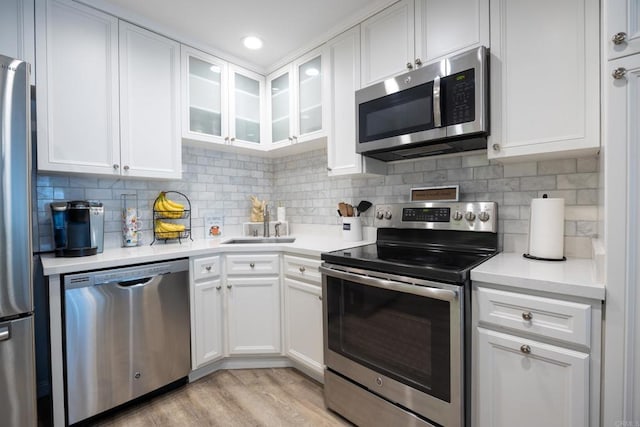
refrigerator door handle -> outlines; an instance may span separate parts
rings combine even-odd
[[[5,327],[0,327],[0,341],[5,341],[10,339],[10,331],[9,326],[3,326]]]

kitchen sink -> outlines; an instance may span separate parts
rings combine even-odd
[[[245,238],[234,238],[220,243],[225,244],[244,244],[267,243],[293,243],[296,239],[293,237],[268,237],[264,238],[256,237],[254,238],[250,237]]]

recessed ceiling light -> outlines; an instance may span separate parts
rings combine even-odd
[[[255,36],[248,36],[243,39],[243,43],[245,47],[252,50],[256,50],[261,48],[263,44],[262,40],[259,38]]]
[[[306,75],[310,77],[318,76],[320,73],[320,71],[316,68],[307,68],[305,72]]]

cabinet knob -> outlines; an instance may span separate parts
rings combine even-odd
[[[225,143],[229,143],[229,137],[227,136],[226,135],[224,139]]]
[[[212,266],[208,265],[210,266],[206,266],[205,269],[208,271],[206,272],[210,272],[212,268]]]
[[[522,315],[523,320],[527,321],[531,321],[533,316],[531,312],[523,312]]]
[[[416,58],[415,63],[416,67],[417,65],[418,67],[422,65],[422,62],[420,58]]]
[[[231,137],[230,140],[230,142],[233,142],[237,139],[235,137]]]
[[[252,268],[256,267],[255,266],[255,262],[254,264],[253,262],[248,265]]]
[[[122,168],[126,171],[128,171],[130,169],[128,165],[126,165]]]
[[[520,351],[525,354],[529,354],[531,353],[531,349],[529,345],[523,345],[520,347]]]
[[[216,288],[216,290],[221,290],[222,285],[221,287],[221,285],[217,285]]]
[[[304,273],[306,270],[304,266],[300,266],[302,267],[299,267],[299,271],[302,273]]]
[[[407,62],[406,67],[406,68],[411,70],[412,68],[413,70],[413,64],[411,62]]]
[[[612,73],[612,77],[617,80],[623,79],[626,74],[626,69],[622,67],[618,67],[620,68],[616,68]]]
[[[119,165],[117,164],[113,164],[113,168],[114,170],[118,170],[119,169]]]
[[[492,147],[493,150],[496,151],[500,151],[500,144],[493,144]]]
[[[325,169],[330,172],[332,171],[332,168],[328,167]]]
[[[291,136],[289,136],[288,139],[290,142],[293,142],[293,137]]]
[[[228,284],[226,285],[227,289],[232,289],[232,285],[230,284]]]
[[[614,34],[612,38],[612,41],[614,45],[619,45],[625,42],[627,34],[624,32],[619,32],[615,34]]]
[[[318,297],[320,301],[322,301],[322,297],[320,294]]]

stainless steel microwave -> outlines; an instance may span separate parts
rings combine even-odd
[[[389,161],[455,152],[485,149],[489,132],[488,51],[486,47],[479,47],[356,91],[357,153],[385,161]]]

